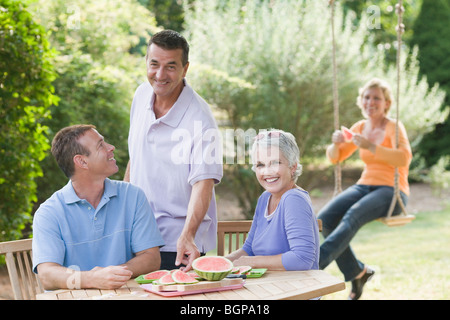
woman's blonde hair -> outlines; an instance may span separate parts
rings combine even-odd
[[[386,112],[387,115],[392,105],[393,99],[392,91],[390,85],[385,81],[381,79],[377,78],[372,78],[374,79],[369,80],[363,87],[359,89],[359,94],[357,98],[356,102],[358,106],[361,110],[365,118],[367,116],[365,113],[362,101],[363,100],[363,96],[366,90],[373,88],[380,88],[382,91],[386,101],[389,102],[389,105],[385,112]]]

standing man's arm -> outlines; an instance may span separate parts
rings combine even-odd
[[[175,263],[177,265],[182,264],[186,265],[185,270],[190,270],[193,260],[200,256],[200,252],[194,242],[195,236],[199,226],[203,220],[209,207],[213,193],[214,179],[208,179],[199,181],[193,185],[187,213],[187,216],[185,224],[177,243],[177,255]]]

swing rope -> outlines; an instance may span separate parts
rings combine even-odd
[[[395,146],[398,150],[399,144],[399,118],[400,96],[400,61],[401,57],[402,35],[404,33],[405,27],[402,21],[402,17],[404,10],[402,4],[402,0],[398,0],[396,7],[396,12],[398,16],[398,21],[396,29],[397,33],[397,42],[398,44],[396,62],[397,73],[396,106]],[[331,8],[331,14],[330,21],[331,21],[333,68],[333,90],[334,124],[335,130],[339,130],[339,114],[338,91],[336,52],[335,29],[334,24],[335,4],[335,0],[329,0],[329,4]],[[414,218],[414,216],[407,215],[405,206],[401,198],[399,184],[399,176],[398,167],[395,168],[394,183],[394,194],[386,217],[381,219],[383,222],[387,223],[391,217],[397,202],[398,202],[402,210],[402,215],[409,218],[410,220]],[[342,175],[340,161],[335,166],[335,190],[334,197],[342,191]],[[403,222],[392,224],[393,225],[401,225]]]
[[[331,24],[332,53],[333,71],[333,98],[334,120],[334,124],[335,130],[339,130],[339,108],[338,85],[337,74],[336,51],[334,19],[335,8],[334,4],[335,0],[330,0],[329,3],[331,7],[331,18],[330,16]],[[335,174],[334,173],[335,179],[335,185],[334,196],[335,196],[342,192],[342,181],[341,166],[340,162],[337,162],[334,168]]]
[[[400,74],[401,76],[400,67],[401,52],[402,42],[402,35],[405,31],[405,27],[402,22],[402,18],[404,10],[402,4],[402,0],[398,0],[398,2],[396,5],[396,12],[398,16],[398,23],[396,27],[397,35],[397,44],[398,44],[396,60],[397,75],[396,102],[396,122],[395,139],[396,147],[398,150],[399,144],[399,119],[400,97]],[[402,214],[406,216],[406,210],[400,195],[399,182],[399,176],[398,167],[395,168],[394,185],[394,194],[387,216],[388,219],[392,216],[397,200],[402,210]]]

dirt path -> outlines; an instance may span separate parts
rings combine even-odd
[[[446,190],[440,195],[435,194],[429,184],[417,183],[415,184],[410,184],[411,194],[408,201],[407,208],[408,213],[415,214],[419,212],[430,211],[439,211],[445,209],[446,206],[450,205],[450,190]],[[218,207],[218,214],[219,220],[236,220],[245,219],[236,201],[231,193],[219,194]],[[334,190],[333,186],[328,187],[322,187],[316,192],[311,192],[312,196],[311,197],[315,213],[317,214],[322,207],[332,198]]]

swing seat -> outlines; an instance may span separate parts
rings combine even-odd
[[[408,215],[402,215],[387,217],[377,219],[377,221],[378,221],[390,227],[398,226],[402,226],[410,222],[416,218],[414,217],[416,216],[407,214]]]

